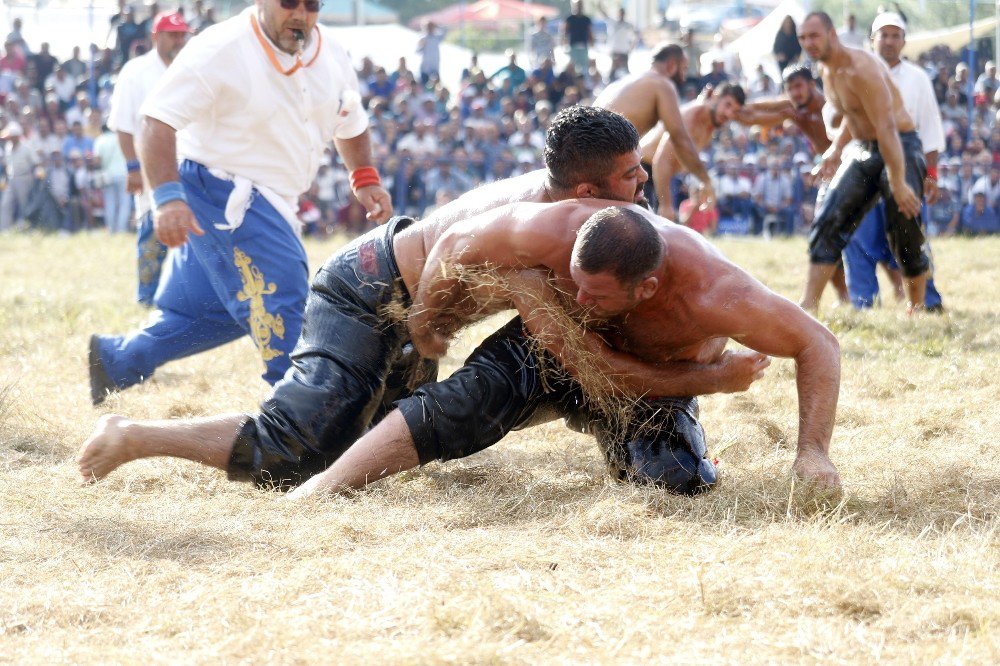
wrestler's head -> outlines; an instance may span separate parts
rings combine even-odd
[[[716,127],[733,120],[746,101],[746,94],[740,85],[725,83],[713,91],[711,115],[713,123]]]
[[[555,198],[599,198],[627,202],[643,203],[642,188],[648,178],[641,165],[639,150],[639,136],[633,125],[620,114],[598,107],[570,106],[554,116],[547,132],[544,154],[549,183],[556,189]]]
[[[298,53],[299,47],[296,32],[301,32],[308,41],[318,20],[321,0],[255,0],[260,27],[268,38],[281,50],[290,54]]]
[[[572,254],[570,272],[577,287],[576,300],[595,317],[605,319],[624,314],[654,295],[660,283],[655,274],[663,261],[664,247],[659,234],[647,218],[638,212],[626,208],[614,206],[597,211],[584,223],[577,235]]]
[[[682,47],[678,44],[665,42],[654,47],[652,59],[653,61],[652,68],[656,71],[672,80],[678,86],[682,86],[685,81],[685,77],[688,65],[688,58]]]
[[[796,107],[801,108],[805,107],[812,101],[815,89],[815,82],[811,71],[806,65],[798,65],[785,69],[783,74],[784,88],[790,100]]]
[[[812,60],[826,61],[833,52],[833,44],[839,43],[833,21],[826,12],[812,12],[806,16],[798,30],[798,37],[801,47]]]

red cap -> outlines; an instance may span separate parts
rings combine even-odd
[[[191,31],[182,14],[177,10],[172,12],[163,12],[157,15],[153,23],[152,33],[155,34],[165,32],[183,32],[187,33]]]

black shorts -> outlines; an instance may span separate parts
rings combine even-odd
[[[884,161],[876,141],[860,142],[844,160],[823,196],[818,201],[814,223],[809,238],[810,261],[817,264],[837,264],[841,259],[841,254],[866,213],[871,209],[881,195],[886,205],[886,233],[891,250],[906,277],[917,277],[929,270],[929,259],[923,248],[925,241],[920,218],[909,218],[900,212],[890,189]],[[906,182],[921,200],[923,196],[923,183],[926,176],[926,165],[922,146],[916,131],[899,134],[904,156]]]
[[[285,488],[298,484],[329,466],[360,437],[371,424],[381,419],[399,398],[407,396],[417,384],[436,379],[437,363],[421,359],[412,347],[405,324],[396,315],[410,304],[392,250],[392,236],[414,220],[398,217],[360,237],[333,255],[312,279],[301,336],[291,356],[292,367],[276,385],[255,416],[250,417],[239,432],[227,467],[230,480],[251,480],[258,485]]]
[[[641,165],[647,175],[647,179],[643,186],[643,193],[648,205],[649,210],[653,211],[654,213],[658,211],[659,200],[653,179],[653,173],[652,166],[642,161]]]
[[[619,479],[659,484],[674,492],[690,494],[707,489],[716,481],[716,469],[707,456],[704,432],[698,421],[698,406],[695,398],[659,398],[639,401],[624,424],[616,426],[587,405],[581,387],[561,370],[552,357],[533,348],[518,317],[485,340],[467,359],[465,365],[446,380],[422,386],[397,404],[411,432],[421,463],[465,457],[482,450],[501,440],[509,431],[563,417],[570,428],[594,435],[606,458],[612,475]]]

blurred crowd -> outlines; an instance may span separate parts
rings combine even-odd
[[[609,82],[628,74],[629,53],[642,41],[622,12],[605,18],[611,67],[598,68],[592,30],[577,2],[568,16],[550,23],[540,18],[525,54],[507,53],[504,67],[486,71],[472,55],[455,90],[442,84],[438,71],[443,30],[428,23],[416,53],[403,55],[390,71],[363,57],[358,73],[363,101],[370,115],[376,164],[398,213],[421,217],[477,185],[542,168],[545,132],[553,115],[568,105],[589,103]],[[104,227],[114,232],[130,229],[132,204],[125,191],[126,166],[115,137],[103,124],[119,68],[129,59],[148,50],[151,19],[163,8],[154,3],[135,8],[124,3],[109,25],[110,48],[91,47],[85,57],[77,47],[70,58],[59,62],[45,44],[31,53],[15,18],[0,58],[0,98],[2,102],[3,184],[0,230],[25,225],[67,231]],[[931,77],[944,120],[948,146],[939,163],[940,201],[929,208],[928,230],[931,234],[986,233],[1000,229],[1000,86],[994,62],[976,59],[972,73],[963,55],[939,46],[916,60]],[[818,187],[810,172],[817,156],[795,125],[768,129],[725,125],[702,158],[713,174],[719,204],[717,230],[723,233],[800,233],[810,225]],[[707,84],[742,83],[750,101],[777,97],[782,87],[761,66],[746,72],[719,34],[707,42],[690,32],[680,37],[690,63],[681,97],[693,100]],[[369,226],[364,209],[352,196],[347,176],[332,147],[311,188],[301,199],[299,212],[306,233],[361,232]],[[775,37],[774,57],[790,65],[804,58],[795,40],[788,38],[789,19]],[[197,1],[182,9],[195,32],[216,22],[212,7]],[[687,180],[678,177],[672,194],[678,210],[687,195]],[[566,47],[571,60],[557,69],[556,50]],[[840,34],[847,44],[857,30],[849,21]],[[972,81],[972,121],[967,107]]]

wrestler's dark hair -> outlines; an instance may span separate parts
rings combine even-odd
[[[558,187],[571,188],[583,182],[601,184],[610,174],[614,158],[637,151],[640,137],[634,126],[620,114],[598,107],[575,105],[561,111],[553,117],[545,139],[544,160],[551,179]]]
[[[834,22],[828,13],[821,11],[815,11],[807,14],[803,20],[803,23],[811,18],[818,18],[824,27],[829,30],[834,29]]]
[[[805,79],[807,83],[815,80],[810,68],[803,64],[786,67],[782,74],[782,81],[786,84],[798,77]]]
[[[683,47],[676,43],[670,42],[663,42],[654,47],[652,54],[652,58],[653,62],[660,63],[668,62],[674,59],[681,59],[684,55]]]
[[[745,105],[746,101],[746,95],[744,89],[739,85],[726,82],[716,88],[713,96],[718,97],[729,96],[735,100],[741,106]]]
[[[662,262],[664,249],[662,239],[648,219],[638,212],[624,207],[612,206],[594,213],[580,229],[574,247],[572,261],[587,274],[611,272],[619,282],[631,288],[650,275]]]

